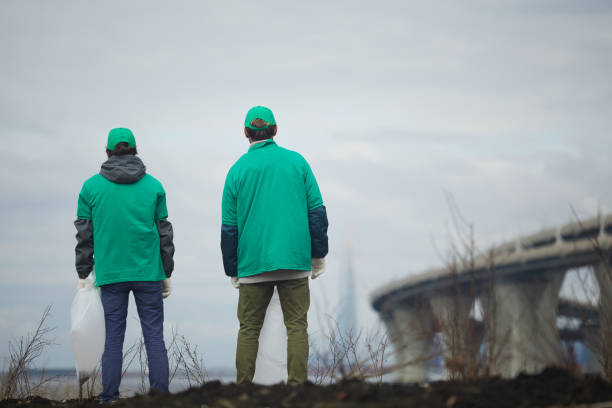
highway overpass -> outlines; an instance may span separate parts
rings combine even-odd
[[[602,310],[612,310],[612,279],[609,262],[612,251],[612,214],[549,229],[511,241],[473,256],[463,256],[445,266],[391,282],[371,293],[371,303],[387,326],[394,345],[398,381],[425,381],[428,375],[427,356],[431,356],[433,339],[441,334],[444,341],[444,358],[452,363],[464,364],[470,359],[486,357],[491,373],[512,377],[522,371],[537,372],[546,366],[560,363],[560,333],[568,340],[590,338],[595,343],[602,332],[612,332],[612,319],[599,317],[597,307],[559,300],[559,292],[567,270],[583,267],[592,267],[600,289]],[[582,326],[572,329],[559,330],[557,323],[558,315],[581,320]],[[480,311],[475,313],[475,304]]]

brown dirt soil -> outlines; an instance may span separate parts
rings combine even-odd
[[[281,384],[267,387],[254,385],[240,386],[233,384],[223,385],[216,381],[210,382],[199,388],[195,388],[173,395],[150,394],[121,400],[112,406],[121,407],[192,407],[196,408],[305,407],[330,408],[337,407],[425,407],[429,408],[442,407],[446,408],[489,407],[504,408],[572,406],[598,402],[612,401],[612,385],[596,376],[576,376],[562,369],[550,368],[537,375],[521,375],[511,380],[492,378],[473,381],[459,381],[437,382],[425,386],[414,384],[385,384],[379,385],[360,382],[348,382],[326,386],[307,385],[292,387]],[[10,400],[0,401],[0,407],[88,407],[99,406],[99,402],[92,400],[59,402],[36,397],[24,401]],[[612,407],[612,403],[598,406]]]

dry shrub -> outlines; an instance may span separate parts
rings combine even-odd
[[[35,329],[31,332],[19,338],[9,342],[9,365],[8,370],[4,373],[0,379],[0,388],[3,399],[15,398],[18,399],[24,399],[32,396],[51,380],[43,370],[39,379],[34,384],[29,376],[29,371],[32,367],[33,363],[38,359],[47,347],[54,345],[54,341],[49,337],[54,329],[47,326],[47,321],[51,313],[52,306],[48,305],[45,309]]]
[[[479,250],[476,244],[474,224],[463,216],[453,196],[449,192],[445,195],[451,218],[451,228],[447,231],[448,251],[441,258],[452,280],[451,286],[440,294],[449,298],[450,302],[444,310],[437,313],[434,329],[442,334],[443,340],[444,365],[448,379],[470,379],[498,374],[501,366],[507,358],[505,351],[509,343],[510,331],[499,332],[496,322],[496,308],[495,293],[496,283],[494,253],[494,248],[484,251]],[[476,277],[475,273],[477,256],[483,256],[487,259],[486,275]],[[480,315],[480,320],[476,320],[476,315]]]
[[[169,355],[174,367],[171,371],[173,372],[172,379],[178,370],[187,380],[189,387],[200,386],[204,384],[207,379],[207,375],[204,363],[203,356],[199,350],[197,345],[191,343],[191,341],[174,329],[173,332],[173,340],[169,349]]]
[[[315,384],[327,384],[339,381],[350,380],[367,380],[374,379],[381,384],[384,375],[393,371],[386,363],[392,355],[389,351],[389,337],[386,331],[376,330],[365,333],[352,328],[345,331],[341,330],[340,326],[336,320],[329,316],[329,323],[325,337],[324,349],[319,348],[316,344],[311,342],[311,351],[310,372],[312,380]]]
[[[84,394],[88,398],[93,398],[97,396],[101,391],[101,383],[100,379],[101,375],[101,369],[99,364],[93,371],[89,377],[84,381],[79,383],[79,399],[83,399]]]
[[[167,349],[169,364],[169,384],[175,379],[177,374],[183,376],[187,381],[189,387],[194,387],[203,385],[206,381],[208,377],[205,368],[203,356],[199,350],[198,346],[193,344],[190,340],[183,335],[179,333],[177,328],[173,326],[171,339]],[[134,360],[138,362],[138,371],[140,379],[138,393],[145,394],[148,390],[148,371],[149,369],[144,340],[141,336],[128,350],[127,355],[131,357],[129,363],[124,366],[124,376]]]

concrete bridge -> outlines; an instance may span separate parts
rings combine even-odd
[[[612,252],[612,214],[550,229],[506,243],[481,254],[463,257],[440,268],[392,282],[374,291],[371,296],[372,305],[386,325],[393,341],[397,366],[397,379],[401,381],[423,381],[427,379],[428,367],[427,356],[431,355],[435,336],[443,336],[447,377],[452,371],[451,364],[467,365],[476,358],[486,360],[490,372],[511,378],[522,371],[537,372],[546,366],[560,363],[560,339],[579,340],[587,336],[596,342],[603,333],[612,333],[612,319],[598,316],[598,307],[558,299],[559,292],[567,270],[588,266],[592,267],[599,286],[601,310],[612,310],[612,279],[609,259]],[[558,329],[557,316],[563,316],[580,322],[579,327]]]

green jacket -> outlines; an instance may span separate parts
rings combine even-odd
[[[237,229],[237,277],[244,277],[275,270],[282,269],[309,271],[311,267],[311,237],[309,229],[309,212],[324,205],[316,180],[310,167],[304,158],[298,153],[280,147],[270,138],[264,142],[254,144],[232,167],[228,173],[225,183],[222,202],[222,228]],[[224,251],[224,255],[233,252],[231,248]]]
[[[137,156],[112,156],[102,167],[101,173],[86,180],[78,197],[77,222],[77,271],[80,277],[87,276],[93,266],[95,259],[96,282],[98,286],[113,283],[131,281],[161,281],[172,273],[174,247],[172,243],[172,230],[168,223],[159,224],[168,217],[165,192],[160,182],[153,177],[145,173],[145,167]],[[93,230],[91,240],[87,240],[88,226]],[[94,247],[91,254],[87,253],[88,245]],[[165,255],[163,241],[167,241]],[[87,258],[93,256],[89,264]],[[171,248],[168,248],[168,237]]]

